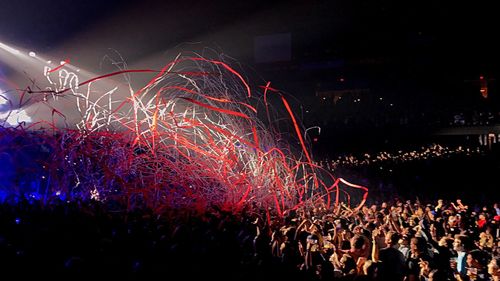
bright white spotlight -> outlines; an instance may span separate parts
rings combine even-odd
[[[31,117],[27,114],[25,110],[13,110],[10,112],[6,112],[0,113],[0,120],[5,120],[8,124],[12,126],[16,126],[23,122],[30,122],[32,121]]]
[[[0,48],[5,50],[11,53],[16,55],[20,53],[20,51],[11,47],[8,46],[2,43],[0,43]]]
[[[7,99],[3,96],[0,96],[0,106],[1,106],[8,103]],[[1,93],[3,92],[0,88],[0,93]]]
[[[29,56],[32,57],[36,57],[36,53],[32,51],[30,53],[29,51]]]

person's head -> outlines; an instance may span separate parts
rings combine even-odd
[[[363,233],[363,227],[358,225],[359,226],[355,226],[353,229],[353,232],[356,236],[356,234],[358,235],[362,235]]]
[[[409,221],[409,225],[410,227],[414,227],[418,225],[419,224],[419,220],[418,217],[414,216],[412,216]]]
[[[379,211],[376,215],[376,219],[379,223],[383,223],[384,219],[384,213],[380,212]]]
[[[415,254],[424,253],[426,250],[427,244],[424,238],[422,237],[415,237],[411,239],[410,244],[410,250]]]
[[[455,251],[459,251],[463,252],[469,250],[469,246],[470,240],[468,236],[464,235],[457,235],[453,243],[453,248]]]
[[[385,243],[390,247],[397,245],[399,242],[399,240],[401,237],[397,232],[393,231],[389,231],[385,236]]]
[[[495,258],[494,256],[488,264],[488,274],[489,274],[493,277],[500,277],[500,256],[496,256]]]
[[[351,250],[355,251],[356,250],[361,250],[365,244],[365,239],[360,235],[355,235],[351,240]]]
[[[402,235],[399,241],[397,242],[401,245],[408,247],[410,245],[411,237],[410,235]]]
[[[488,260],[488,254],[485,252],[481,250],[472,250],[467,256],[466,262],[467,262],[468,267],[472,268],[481,269],[485,268],[487,266]]]

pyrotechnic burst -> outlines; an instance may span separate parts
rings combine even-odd
[[[255,88],[237,71],[222,60],[213,60],[198,56],[179,56],[158,71],[146,69],[139,70],[123,69],[81,82],[78,75],[67,67],[68,59],[57,67],[45,66],[44,73],[49,86],[35,91],[31,88],[18,92],[20,104],[42,104],[50,109],[52,120],[40,120],[30,124],[23,124],[16,129],[4,129],[0,137],[4,142],[13,135],[31,137],[32,142],[23,146],[39,146],[45,150],[44,159],[39,159],[36,169],[43,167],[43,181],[39,180],[37,192],[48,196],[54,194],[103,200],[125,200],[130,208],[142,203],[159,211],[164,207],[180,206],[203,207],[214,204],[234,209],[253,203],[265,208],[274,208],[279,213],[305,205],[321,202],[330,208],[358,188],[364,195],[359,206],[366,200],[367,189],[335,177],[329,172],[313,163],[299,123],[284,94],[267,84]],[[99,81],[122,76],[129,82],[139,73],[145,73],[153,76],[146,85],[137,90],[129,83],[126,97],[118,86],[102,91],[93,85]],[[277,136],[276,112],[269,103],[270,96],[280,101],[296,139],[286,142]],[[75,125],[68,124],[68,114],[78,112],[79,116]],[[1,150],[15,160],[21,152],[11,152],[3,145]],[[72,106],[56,107],[61,99]],[[294,150],[290,143],[299,143],[299,148]],[[267,120],[258,119],[260,115],[266,116]]]

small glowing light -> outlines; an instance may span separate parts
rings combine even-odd
[[[91,190],[90,193],[90,198],[97,201],[100,201],[100,195],[97,189],[93,189],[95,190]]]
[[[479,78],[481,80],[485,79],[483,78],[485,77],[481,75]]]
[[[65,61],[60,61],[60,65],[62,65],[66,63]]]
[[[20,218],[16,218],[15,221],[16,224],[19,225],[21,221],[21,219]]]
[[[36,57],[36,53],[32,51],[30,53],[29,51],[29,56],[32,57]]]
[[[344,82],[344,78],[340,78],[339,80],[340,82]]]
[[[56,192],[56,196],[58,196],[62,193],[59,191],[58,191]]]
[[[393,103],[391,103],[390,105],[392,108],[393,104]]]
[[[48,60],[47,63],[50,64],[53,62],[50,60]]]
[[[326,100],[326,97],[323,97],[323,100]]]
[[[381,97],[378,99],[382,101],[384,99]]]

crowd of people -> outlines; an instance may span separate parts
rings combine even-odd
[[[339,156],[335,159],[330,160],[328,159],[320,161],[316,164],[333,171],[337,166],[350,167],[357,167],[371,165],[378,165],[380,166],[390,164],[391,165],[414,161],[418,161],[430,159],[449,158],[458,155],[463,155],[467,156],[474,155],[479,155],[483,152],[480,147],[473,147],[475,148],[461,146],[453,147],[432,143],[432,144],[415,149],[406,151],[400,150],[392,152],[390,151],[380,151],[376,153],[366,153],[358,156],[351,154]]]
[[[158,215],[147,209],[122,211],[110,202],[88,201],[64,201],[56,198],[49,203],[31,198],[7,198],[0,206],[0,261],[3,273],[18,277],[37,276],[49,276],[53,279],[76,279],[94,276],[143,280],[159,276],[180,276],[188,281],[197,278],[224,280],[270,280],[274,279],[313,280],[500,280],[500,241],[499,237],[500,209],[498,204],[487,206],[468,206],[460,200],[429,202],[393,200],[389,202],[370,203],[355,209],[341,203],[330,210],[319,204],[285,212],[284,216],[278,216],[273,210],[251,205],[237,213],[212,206],[203,211],[172,209]]]

